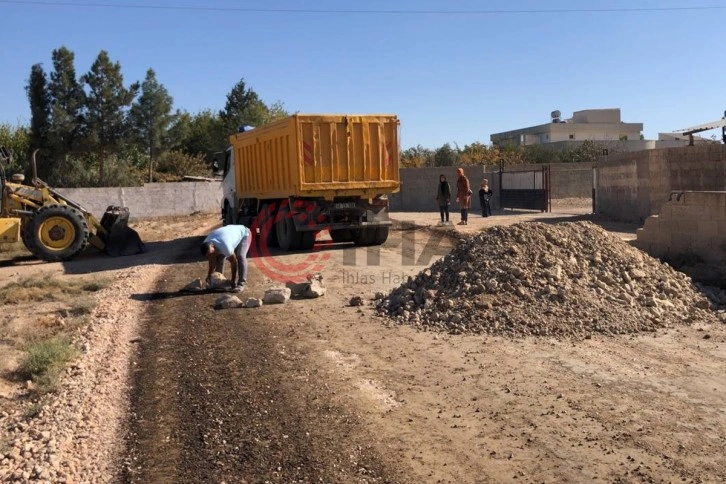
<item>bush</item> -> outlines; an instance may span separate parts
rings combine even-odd
[[[209,177],[213,176],[211,168],[205,161],[204,155],[191,155],[178,151],[170,151],[161,155],[155,162],[154,173],[155,181],[157,181],[157,177],[162,181],[168,181],[181,180],[183,176],[196,176]]]

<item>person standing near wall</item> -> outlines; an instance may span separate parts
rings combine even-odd
[[[478,193],[483,217],[487,217],[492,215],[490,201],[493,196],[493,192],[488,184],[488,179],[483,179],[480,185],[480,188]]]
[[[449,183],[446,179],[445,175],[441,174],[440,177],[440,182],[438,186],[436,199],[438,203],[440,211],[441,224],[449,224],[449,208],[451,197],[451,188]]]
[[[465,176],[462,168],[457,168],[457,200],[461,213],[461,220],[457,225],[467,225],[468,221],[468,211],[471,205],[471,197],[472,191],[471,191],[469,179]]]

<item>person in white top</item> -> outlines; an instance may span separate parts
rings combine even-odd
[[[242,292],[247,282],[247,256],[251,243],[251,232],[245,225],[227,225],[211,232],[204,240],[201,246],[201,253],[207,257],[209,263],[207,281],[208,283],[213,272],[223,272],[225,258],[230,262],[231,270],[231,289],[235,292]]]

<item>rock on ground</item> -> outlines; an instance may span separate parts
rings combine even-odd
[[[238,297],[228,294],[221,296],[215,301],[214,308],[217,309],[223,309],[238,308],[243,306],[242,301]]]
[[[320,297],[324,295],[326,291],[323,281],[323,274],[318,273],[308,277],[308,281],[302,295],[306,298],[316,298]]]
[[[255,308],[259,307],[263,305],[263,301],[261,299],[257,298],[248,298],[245,303],[244,306],[247,308]]]
[[[718,321],[707,298],[696,289],[689,278],[589,222],[551,224],[524,223],[506,227],[494,227],[464,240],[448,255],[392,291],[388,296],[377,301],[378,313],[402,324],[411,324],[427,329],[459,333],[501,334],[511,336],[546,336],[587,337],[593,333],[614,334],[648,332],[674,325]]]
[[[323,275],[320,273],[316,273],[307,276],[307,280],[301,283],[289,282],[285,286],[291,290],[291,296],[299,296],[305,298],[317,298],[322,296],[326,293],[326,288],[323,282]]]
[[[203,288],[202,280],[198,278],[194,280],[193,280],[182,289],[183,292],[200,292],[204,289]]]
[[[286,302],[290,298],[291,294],[290,288],[285,287],[283,288],[271,288],[265,291],[263,298],[263,304],[281,304]]]
[[[362,306],[363,304],[363,300],[361,296],[354,296],[350,298],[349,303],[350,306]]]
[[[210,280],[207,287],[209,289],[215,290],[228,289],[230,284],[229,280],[221,273],[215,272],[210,276]]]

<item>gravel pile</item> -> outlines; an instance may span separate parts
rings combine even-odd
[[[513,336],[558,336],[585,338],[594,333],[621,334],[644,332],[695,322],[715,322],[719,320],[708,298],[698,291],[689,278],[589,222],[555,224],[524,223],[506,227],[494,227],[463,241],[448,255],[392,291],[388,296],[380,295],[376,305],[380,315],[391,317],[400,324],[411,324],[425,329],[461,333],[480,333]]]

